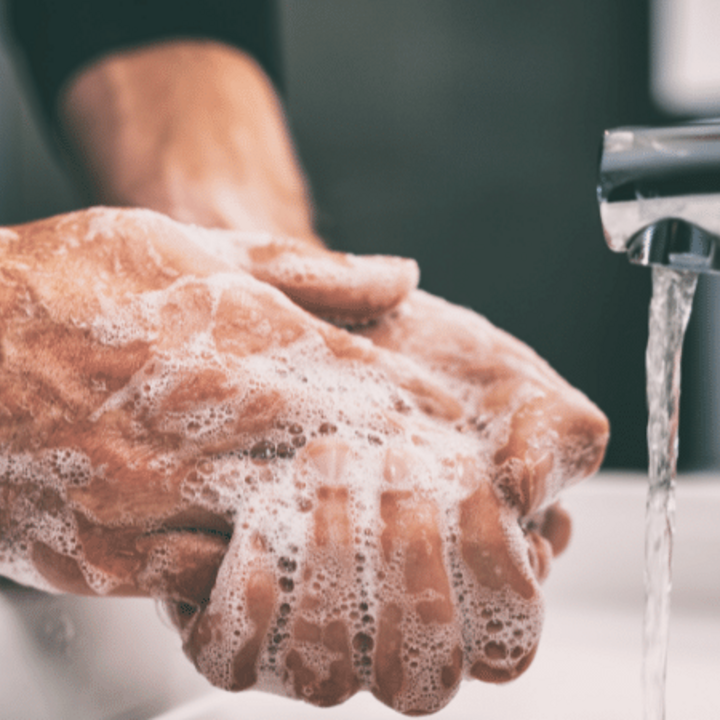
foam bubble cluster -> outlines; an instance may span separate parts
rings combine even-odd
[[[411,319],[422,295],[360,337],[322,322],[241,268],[204,275],[178,271],[177,254],[199,254],[207,234],[146,213],[95,210],[4,232],[0,380],[0,573],[43,589],[102,595],[148,595],[165,600],[191,659],[210,682],[227,689],[259,688],[327,706],[339,703],[364,688],[402,713],[430,713],[447,704],[464,676],[502,683],[526,669],[537,648],[543,616],[540,588],[564,515],[548,504],[561,485],[597,466],[598,432],[585,430],[594,418],[586,406],[569,414],[554,376],[529,355],[524,368],[481,378],[476,367],[459,370],[438,356],[442,342],[413,349],[391,333]],[[478,343],[491,346],[498,338],[484,325],[477,328]],[[59,266],[73,276],[72,288],[58,274]],[[453,321],[467,326],[463,310]],[[506,365],[520,352],[512,345]],[[575,430],[560,427],[570,416]],[[243,257],[238,247],[224,255]]]

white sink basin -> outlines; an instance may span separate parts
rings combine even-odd
[[[231,720],[275,720],[280,717],[358,720],[401,717],[362,692],[340,707],[325,710],[253,691],[234,695],[211,689],[183,656],[175,633],[161,623],[151,601],[82,599],[34,594],[0,594],[0,717],[16,720],[121,720]],[[441,719],[621,720],[642,718],[640,685],[645,477],[640,475],[604,474],[565,493],[565,504],[574,518],[574,538],[565,555],[557,561],[546,584],[547,609],[544,632],[537,658],[524,676],[509,685],[497,686],[466,682],[455,699],[435,717]],[[718,720],[720,711],[720,477],[696,476],[681,478],[678,489],[673,602],[668,674],[668,720]]]

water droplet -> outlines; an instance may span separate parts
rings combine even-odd
[[[276,454],[276,449],[275,444],[267,440],[262,440],[255,444],[250,451],[250,457],[255,460],[270,460],[275,458]]]
[[[318,431],[321,435],[325,435],[336,434],[338,427],[331,423],[326,422],[319,426]]]
[[[290,445],[283,442],[278,444],[277,449],[277,456],[282,459],[291,458],[295,455],[295,449]]]
[[[486,625],[486,630],[490,633],[495,633],[499,632],[503,629],[504,625],[502,621],[496,620],[490,620]]]
[[[306,437],[303,435],[299,435],[292,438],[292,444],[295,448],[299,448],[303,447],[306,443]]]
[[[373,650],[374,644],[373,638],[364,633],[357,633],[354,637],[352,643],[355,650],[362,653],[367,653]]]
[[[294,423],[290,425],[288,429],[289,433],[293,435],[297,435],[302,434],[303,430],[303,427],[298,424]]]
[[[285,577],[281,577],[279,581],[279,586],[283,592],[292,592],[294,588],[294,581],[290,578]]]
[[[293,559],[285,557],[281,557],[278,562],[278,566],[281,571],[289,574],[294,572],[297,568],[297,562]]]
[[[507,649],[504,643],[488,642],[484,647],[484,651],[488,659],[495,660],[501,660],[507,658]]]

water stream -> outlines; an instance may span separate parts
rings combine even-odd
[[[672,547],[674,527],[676,466],[677,462],[681,355],[683,339],[690,314],[697,281],[697,273],[656,266],[653,270],[653,293],[650,308],[649,337],[646,356],[647,390],[649,413],[648,431],[649,471],[649,488],[646,510],[645,564],[645,586],[646,598],[643,640],[644,659],[643,672],[644,720],[665,720],[665,681],[670,607]]]

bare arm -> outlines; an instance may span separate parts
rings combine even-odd
[[[311,204],[307,184],[297,161],[279,97],[259,65],[249,55],[223,44],[209,41],[172,41],[108,55],[80,73],[66,87],[59,100],[60,126],[73,156],[91,188],[94,200],[109,205],[140,206],[158,210],[180,221],[212,227],[267,231],[320,242],[313,231]]]

